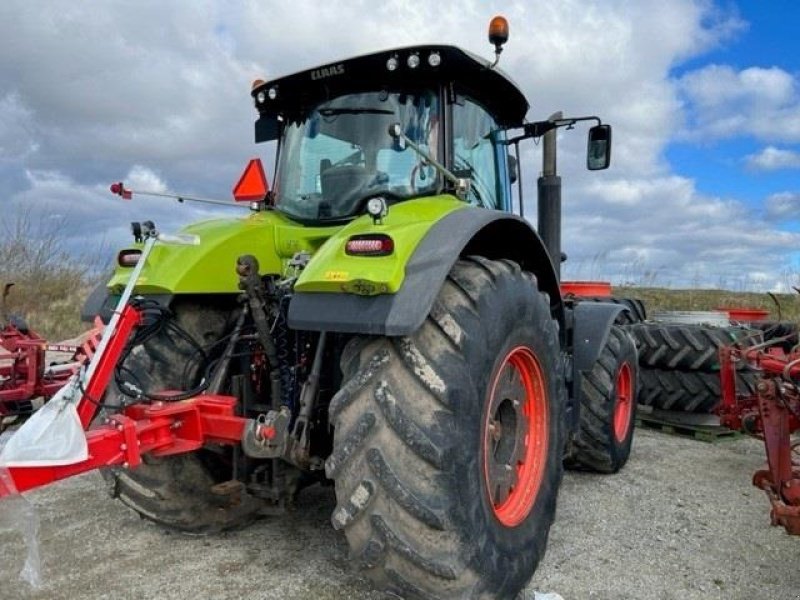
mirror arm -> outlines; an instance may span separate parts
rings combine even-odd
[[[584,117],[565,118],[553,120],[538,121],[524,124],[522,128],[523,132],[521,135],[510,138],[504,143],[507,145],[517,143],[522,140],[530,138],[537,138],[554,129],[562,127],[566,127],[571,130],[576,123],[584,121],[595,121],[597,126],[602,124],[601,118],[594,116],[582,116]],[[519,129],[516,127],[509,129]]]

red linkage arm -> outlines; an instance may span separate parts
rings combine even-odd
[[[97,403],[101,400],[110,381],[115,367],[122,354],[132,331],[141,321],[140,312],[130,305],[126,305],[123,309],[115,332],[104,352],[97,357],[98,363],[95,370],[86,386],[85,392],[78,405],[77,411],[84,429],[88,429],[98,409]]]
[[[0,477],[0,497],[28,490],[95,469],[111,466],[134,468],[140,465],[143,453],[161,456],[195,451],[207,443],[228,444],[241,444],[247,419],[237,416],[235,410],[238,401],[235,397],[216,395],[203,395],[181,401],[132,404],[122,412],[109,417],[104,424],[87,431],[88,459],[77,463],[60,466],[27,466],[9,467],[3,470],[11,478]],[[127,304],[121,313],[117,327],[104,352],[96,357],[98,361],[76,409],[84,429],[88,429],[98,410],[98,404],[103,396],[132,331],[141,321],[139,310]]]
[[[195,451],[207,443],[230,444],[240,444],[247,420],[235,415],[236,397],[207,395],[172,403],[136,404],[125,409],[124,413],[110,416],[104,424],[86,433],[89,457],[84,461],[70,465],[39,467],[7,467],[17,492],[22,492],[95,469],[111,466],[134,468],[140,465],[142,454],[149,453],[154,456],[163,456]],[[14,492],[0,479],[0,497]]]

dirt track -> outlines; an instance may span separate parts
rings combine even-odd
[[[530,589],[558,592],[567,600],[680,600],[697,599],[800,600],[800,538],[789,537],[783,530],[769,526],[767,497],[749,484],[752,472],[763,464],[763,447],[753,439],[713,445],[638,430],[633,457],[623,473],[611,477],[568,473],[561,491],[557,519],[551,534],[548,553],[535,576]],[[328,519],[333,506],[332,488],[313,488],[303,493],[297,511],[285,517],[266,519],[245,530],[206,539],[164,533],[106,497],[100,476],[92,473],[29,494],[41,517],[40,545],[44,588],[35,592],[17,578],[26,551],[19,533],[0,529],[0,598],[152,598],[377,599],[386,597],[373,591],[348,568],[346,540],[331,528]]]

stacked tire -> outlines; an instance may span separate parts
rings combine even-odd
[[[760,331],[738,326],[717,326],[694,324],[643,322],[629,325],[628,329],[636,342],[639,357],[641,385],[637,403],[663,410],[711,414],[720,402],[721,390],[719,351],[721,347],[735,345],[747,347],[761,342],[763,338]],[[737,365],[736,380],[737,393],[750,394],[754,392],[756,372],[743,363]]]
[[[645,305],[641,299],[635,298],[626,298],[609,296],[587,296],[585,297],[580,297],[580,301],[611,303],[625,306],[627,310],[621,312],[616,321],[616,325],[628,325],[645,321],[647,317]]]

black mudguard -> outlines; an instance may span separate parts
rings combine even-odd
[[[97,285],[87,298],[81,310],[80,315],[81,321],[88,323],[93,323],[96,317],[100,317],[103,323],[107,324],[110,320],[116,308],[120,298],[120,294],[110,294],[106,284],[102,283]],[[167,294],[147,295],[148,300],[157,302],[163,306],[169,306],[174,296]]]
[[[101,316],[104,322],[108,323],[109,311],[113,311],[114,308],[112,300],[105,283],[100,283],[91,292],[84,303],[80,313],[81,322],[93,323],[96,316]]]
[[[581,399],[581,379],[584,372],[591,371],[608,339],[610,329],[614,324],[619,314],[630,309],[626,305],[598,302],[578,302],[567,308],[568,320],[571,324],[570,332],[572,364],[571,373],[571,391],[567,416],[569,431],[574,433],[579,423]]]
[[[394,336],[408,335],[417,330],[429,313],[447,275],[460,256],[480,255],[490,259],[506,258],[516,261],[524,269],[535,274],[541,290],[549,293],[552,311],[563,327],[563,308],[556,275],[544,245],[535,230],[524,220],[514,215],[492,210],[470,207],[450,213],[435,224],[420,243],[406,266],[404,282],[398,294],[366,297],[341,293],[295,293],[289,308],[289,325],[294,329]]]

